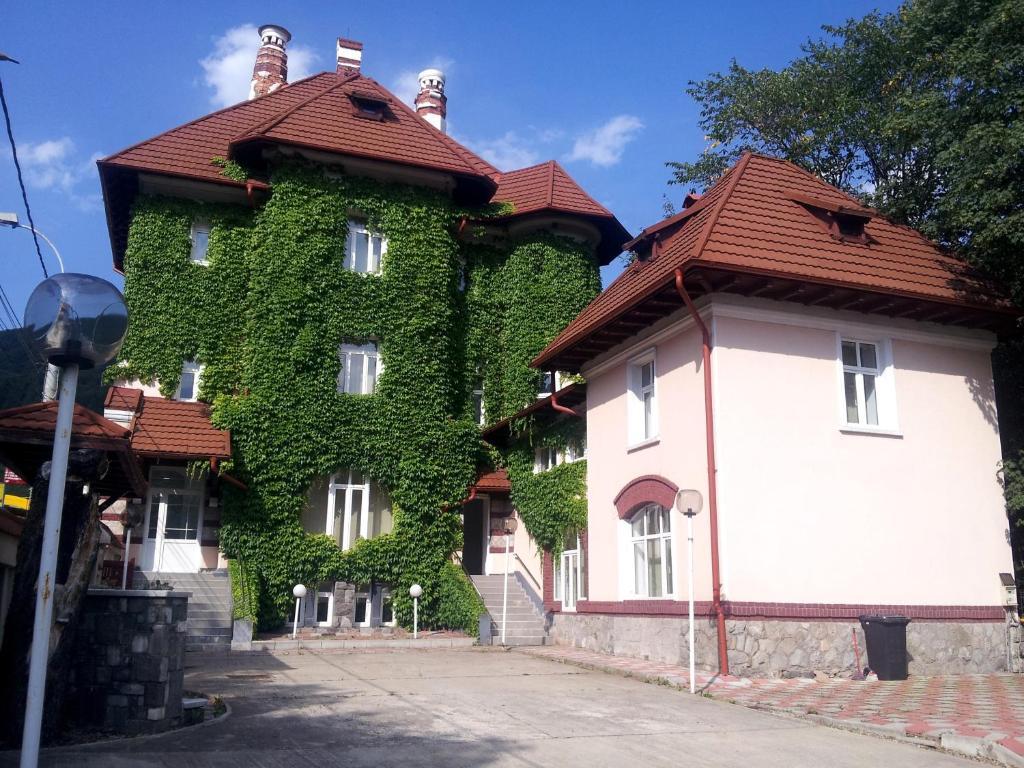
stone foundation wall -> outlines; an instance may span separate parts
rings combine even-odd
[[[181,723],[188,593],[139,590],[100,590],[92,589],[84,601],[82,621],[76,636],[76,659],[71,685],[75,718],[83,724],[109,729],[128,735],[162,732]]]
[[[811,675],[818,671],[831,675],[850,674],[857,668],[851,630],[855,628],[863,667],[868,664],[860,622],[833,621],[727,620],[727,645],[731,672],[736,675],[766,677]],[[909,671],[914,675],[1008,671],[1008,658],[1016,650],[1013,667],[1020,656],[1019,630],[1005,623],[913,620],[907,627]],[[549,635],[555,643],[608,653],[688,666],[688,618],[617,615],[549,613]],[[717,636],[714,620],[699,616],[695,626],[697,667],[706,670],[717,668]]]

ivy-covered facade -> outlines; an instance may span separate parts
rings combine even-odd
[[[420,626],[475,630],[482,605],[465,572],[464,511],[480,473],[507,466],[514,504],[537,545],[549,548],[586,521],[582,462],[558,467],[568,501],[534,481],[532,449],[517,447],[501,455],[481,440],[481,429],[535,402],[544,380],[528,363],[600,291],[599,269],[626,239],[623,229],[554,163],[504,175],[460,147],[358,72],[321,74],[225,111],[261,133],[256,147],[213,138],[224,111],[204,118],[203,145],[176,159],[177,146],[162,136],[100,162],[116,264],[123,272],[131,322],[119,364],[108,373],[110,380],[158,389],[163,397],[195,396],[212,404],[212,423],[231,434],[232,460],[191,469],[231,476],[233,483],[220,482],[220,564],[230,561],[236,612],[272,629],[288,620],[294,583],[311,585],[303,615],[308,623],[333,626],[411,623],[410,584],[421,584]],[[266,126],[270,114],[279,130],[317,104],[357,132],[406,142],[402,152],[369,158],[332,136],[318,137],[312,120],[303,144],[279,138]],[[382,99],[386,115],[376,124],[353,123],[346,102],[370,97]],[[546,189],[542,201],[523,192],[535,179]],[[178,163],[172,174],[152,157]]]

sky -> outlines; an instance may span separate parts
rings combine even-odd
[[[657,2],[454,3],[223,2],[40,1],[6,6],[0,50],[21,63],[0,62],[0,70],[36,226],[55,243],[69,272],[88,272],[123,285],[113,266],[95,160],[246,97],[258,43],[257,26],[271,21],[291,30],[290,80],[335,67],[335,38],[342,36],[364,42],[363,71],[411,102],[418,71],[434,65],[446,71],[449,133],[504,171],[554,158],[633,233],[661,219],[666,198],[678,207],[687,189],[668,185],[667,160],[694,160],[705,146],[697,106],[685,92],[688,82],[727,68],[732,59],[753,68],[785,66],[823,26],[898,5],[892,0],[722,0],[716,3]],[[44,277],[28,231],[0,228],[0,283],[19,315],[32,289]],[[6,139],[0,133],[0,209],[27,221]],[[40,242],[48,269],[59,269],[48,245]],[[622,269],[618,262],[602,270],[605,284]]]

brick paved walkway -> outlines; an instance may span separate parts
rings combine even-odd
[[[1024,676],[1003,674],[915,677],[899,682],[863,682],[841,679],[820,682],[804,679],[715,678],[697,671],[697,686],[711,697],[747,706],[811,718],[824,724],[894,737],[913,739],[971,756],[988,758],[1007,765],[1024,766]],[[609,655],[559,645],[519,649],[529,654],[590,668],[614,672],[689,689],[688,670],[684,667]]]

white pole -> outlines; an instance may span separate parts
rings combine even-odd
[[[128,563],[131,540],[132,529],[129,527],[127,530],[124,554],[123,558],[122,589],[124,591],[127,587]]]
[[[503,589],[502,617],[501,640],[502,647],[506,645],[507,608],[509,567],[509,555],[511,538],[511,534],[506,534],[505,549],[505,569]]]
[[[688,549],[689,571],[688,581],[689,615],[689,664],[690,692],[695,694],[695,641],[694,618],[694,556],[693,513],[690,509],[687,514]]]
[[[300,606],[301,598],[296,597],[294,620],[293,628],[292,639],[296,639],[298,627]]]
[[[414,597],[414,640],[418,638],[418,597]]]
[[[60,368],[51,363],[48,363],[44,380],[43,397],[43,402],[49,402],[57,399],[60,374]]]
[[[30,659],[28,686],[20,764],[21,768],[36,768],[38,761],[47,671],[55,585],[55,574],[62,518],[64,495],[79,369],[78,363],[69,363],[64,368],[60,383],[60,392],[49,482],[39,574],[36,586],[36,603]]]

